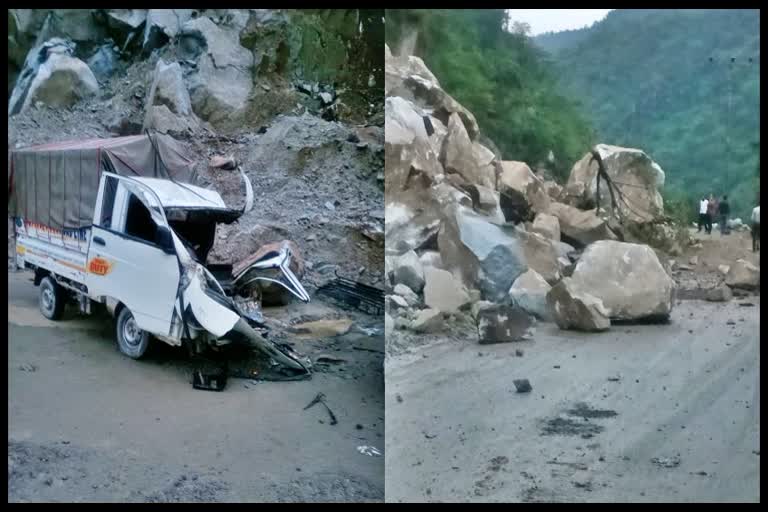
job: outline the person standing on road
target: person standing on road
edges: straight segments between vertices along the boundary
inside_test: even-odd
[[[729,230],[727,225],[728,219],[730,212],[730,208],[727,195],[723,195],[723,200],[719,203],[718,210],[719,217],[720,223],[720,230],[722,235],[729,234]]]
[[[699,211],[698,232],[701,232],[703,225],[706,231],[707,221],[708,205],[708,201],[705,196],[701,197]]]
[[[753,209],[751,217],[751,224],[752,240],[753,252],[759,251],[760,245],[760,207],[759,200],[757,206]]]
[[[708,221],[707,226],[707,234],[711,235],[713,226],[713,222],[716,220],[718,212],[719,207],[719,203],[713,194],[711,194],[708,201],[707,214]]]

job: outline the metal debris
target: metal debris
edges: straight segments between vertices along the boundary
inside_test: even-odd
[[[340,306],[350,308],[350,307],[371,315],[380,316],[384,314],[384,291],[380,289],[358,282],[343,278],[337,277],[336,279],[324,285],[317,290],[317,293],[331,298],[338,302]]]
[[[331,420],[330,424],[335,425],[338,423],[336,417],[328,406],[325,402],[325,397],[324,393],[320,392],[316,396],[306,407],[305,405],[304,411],[312,407],[318,403],[322,403],[328,412]]]

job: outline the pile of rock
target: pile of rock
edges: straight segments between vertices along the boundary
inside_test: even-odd
[[[648,245],[622,241],[651,226],[663,225],[663,204],[659,190],[665,180],[663,170],[641,150],[602,145],[596,147],[621,203],[614,207],[605,181],[597,198],[597,164],[591,152],[575,164],[565,188],[534,173],[525,162],[501,160],[493,150],[480,143],[480,129],[472,113],[445,92],[421,59],[413,56],[393,56],[387,47],[385,61],[385,151],[386,257],[387,311],[389,328],[434,333],[444,328],[447,317],[464,315],[474,319],[480,343],[528,339],[536,321],[555,321],[561,328],[597,331],[608,329],[612,320],[667,320],[674,304],[675,284]]]
[[[166,104],[150,97],[144,125],[167,133],[174,124],[176,132],[198,129],[201,119],[218,130],[233,131],[247,123],[261,123],[279,114],[302,106],[318,114],[332,113],[332,118],[358,122],[371,113],[369,101],[360,100],[360,96],[379,97],[383,81],[379,38],[384,19],[373,10],[347,9],[329,10],[207,9],[9,9],[9,116],[21,112],[38,102],[56,107],[69,106],[82,99],[99,93],[111,78],[132,64],[162,56],[167,62],[158,66],[146,85],[154,89],[158,79],[167,83],[179,99]],[[315,95],[307,102],[300,91],[309,81],[314,85]],[[180,105],[189,106],[189,112],[173,110]]]

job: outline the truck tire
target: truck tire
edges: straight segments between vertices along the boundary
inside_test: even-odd
[[[125,355],[133,359],[141,359],[145,354],[149,345],[150,337],[149,333],[140,329],[136,323],[134,316],[127,307],[123,307],[120,312],[117,319],[116,334],[117,342],[119,350]]]
[[[46,276],[40,281],[40,288],[39,303],[41,312],[45,318],[56,321],[61,319],[63,315],[66,299],[65,292],[63,288],[57,284],[53,278]]]

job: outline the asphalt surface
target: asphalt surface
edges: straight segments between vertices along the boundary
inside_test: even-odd
[[[37,293],[28,273],[9,273],[8,330],[9,502],[83,502],[318,501],[383,501],[384,457],[360,454],[358,446],[373,446],[384,452],[383,370],[369,371],[381,355],[373,351],[341,351],[354,378],[340,370],[316,373],[312,380],[296,382],[259,382],[232,378],[222,393],[192,389],[189,362],[181,350],[160,347],[147,361],[133,361],[119,353],[114,342],[113,325],[108,317],[79,317],[71,313],[61,322],[49,322],[38,312]],[[321,391],[339,422],[332,426],[322,405],[302,410]],[[354,341],[382,346],[381,338]]]
[[[597,335],[559,331],[553,324],[539,324],[534,341],[486,346],[470,342],[443,342],[386,360],[386,501],[576,502],[621,501],[644,502],[758,502],[760,497],[759,380],[759,296],[722,303],[687,301],[678,304],[669,325],[612,326],[609,332]],[[528,393],[516,393],[514,379],[528,379],[533,389]]]

